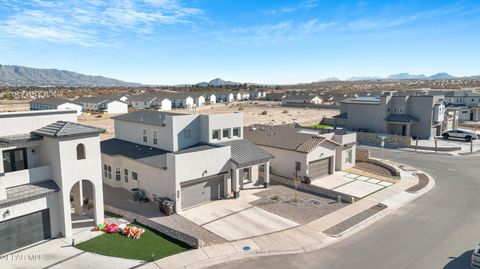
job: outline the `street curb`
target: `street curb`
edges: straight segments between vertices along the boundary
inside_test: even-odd
[[[359,232],[387,216],[394,212],[396,210],[408,204],[432,190],[435,185],[435,180],[429,174],[417,169],[417,170],[408,172],[415,173],[424,173],[429,179],[429,183],[422,189],[414,193],[407,193],[412,196],[412,197],[393,207],[389,206],[385,209],[348,229],[337,236],[325,235],[332,239],[327,242],[320,242],[302,246],[286,249],[270,249],[254,250],[243,253],[233,253],[222,256],[209,258],[205,260],[192,264],[181,266],[176,268],[192,269],[195,268],[203,268],[231,261],[239,260],[245,258],[251,258],[265,256],[269,256],[293,254],[308,253],[319,250],[339,242]],[[395,164],[394,167],[398,168]],[[160,266],[156,263],[157,266]]]

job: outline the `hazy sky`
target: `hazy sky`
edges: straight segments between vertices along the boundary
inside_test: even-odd
[[[74,0],[70,1],[24,0],[0,0],[0,64],[13,64],[33,67],[65,69],[92,75],[101,75],[129,81],[153,84],[175,84],[204,82],[217,77],[238,82],[277,83],[311,82],[330,77],[346,78],[353,76],[382,76],[402,72],[432,74],[438,72],[448,72],[457,76],[480,74],[480,1],[407,1],[362,1],[318,0],[292,1],[270,0],[202,0],[186,1],[164,0]]]

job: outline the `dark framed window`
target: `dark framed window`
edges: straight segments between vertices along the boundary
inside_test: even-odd
[[[128,183],[129,175],[129,170],[128,169],[124,169],[124,179],[126,183]]]
[[[233,136],[236,137],[240,137],[240,127],[235,127],[237,128],[233,128]]]
[[[121,179],[121,170],[120,168],[116,168],[115,172],[116,180],[116,181],[120,181]]]
[[[212,133],[212,140],[220,140],[220,130],[213,130]]]
[[[132,171],[132,179],[134,180],[138,180],[138,176],[137,172]]]
[[[86,159],[86,155],[85,148],[84,144],[81,144],[81,143],[77,145],[76,150],[77,156],[77,160],[79,160]]]
[[[23,148],[22,149],[18,149],[3,151],[3,159],[4,171],[5,173],[23,170],[28,168],[27,155],[26,150],[27,149]]]

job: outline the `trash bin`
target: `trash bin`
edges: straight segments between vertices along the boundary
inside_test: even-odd
[[[174,214],[174,202],[167,198],[166,199],[162,199],[159,204],[159,208],[161,212],[165,214],[167,216]]]
[[[145,197],[145,193],[144,191],[137,188],[133,188],[135,189],[131,189],[132,193],[133,202],[134,201],[142,201]]]

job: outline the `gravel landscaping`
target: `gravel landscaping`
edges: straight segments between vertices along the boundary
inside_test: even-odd
[[[283,185],[275,184],[271,184],[270,189],[254,194],[261,198],[250,203],[253,205],[270,212],[298,223],[303,224],[310,222],[326,215],[347,205],[346,203],[338,203],[334,200],[327,198],[299,191],[298,192],[298,201],[294,201],[295,193],[294,189]]]
[[[362,211],[362,212],[343,221],[331,227],[324,231],[327,235],[337,236],[365,220],[373,216],[383,210],[387,208],[387,206],[382,204],[378,204],[378,205],[372,207],[366,210]]]
[[[414,193],[422,189],[427,186],[429,182],[429,177],[422,173],[415,173],[415,175],[419,178],[419,182],[415,185],[406,190],[407,192]]]
[[[377,165],[373,163],[364,162],[360,161],[356,161],[355,167],[354,168],[373,174],[385,177],[395,178],[399,178],[395,176],[389,170],[381,166]]]

